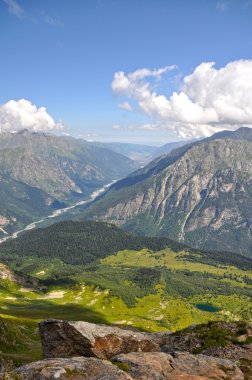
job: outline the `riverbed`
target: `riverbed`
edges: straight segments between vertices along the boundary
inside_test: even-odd
[[[116,180],[113,180],[113,181],[94,191],[89,197],[74,204],[70,206],[62,208],[56,210],[51,214],[39,220],[33,222],[27,225],[26,227],[11,234],[6,233],[5,231],[6,236],[1,239],[0,240],[0,244],[4,242],[9,239],[14,239],[18,237],[21,233],[34,229],[38,226],[42,227],[42,224],[47,221],[51,219],[56,219],[65,214],[69,211],[87,204],[92,202],[93,201],[109,188],[110,186],[116,182]]]

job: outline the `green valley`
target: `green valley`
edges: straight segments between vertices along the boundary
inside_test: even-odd
[[[28,232],[13,240],[0,245],[0,260],[12,268],[13,278],[2,275],[0,282],[0,306],[2,322],[10,324],[14,321],[22,325],[22,333],[26,335],[26,344],[19,349],[19,355],[15,352],[9,353],[8,347],[3,346],[1,355],[20,361],[29,361],[40,352],[36,327],[38,321],[50,318],[73,320],[83,320],[100,323],[133,326],[148,331],[179,330],[190,325],[212,321],[235,321],[244,320],[252,322],[252,260],[229,252],[218,253],[194,250],[165,239],[138,237],[127,233],[110,224],[95,222],[62,222],[47,228]],[[34,245],[37,240],[40,249]],[[33,284],[28,274],[32,274]],[[0,339],[6,339],[4,333]]]
[[[50,134],[30,132],[26,129],[15,133],[0,133],[0,238],[8,233],[12,233],[39,219],[53,213],[57,209],[68,206],[87,198],[92,192],[115,180],[123,177],[138,167],[136,163],[127,157],[103,147],[96,146],[82,139],[78,139],[68,136],[58,136]]]

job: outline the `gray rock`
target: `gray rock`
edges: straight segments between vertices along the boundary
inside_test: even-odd
[[[39,361],[24,365],[13,372],[13,374],[6,375],[6,378],[12,379],[27,380],[52,380],[56,379],[61,380],[80,380],[84,379],[93,380],[132,380],[131,376],[121,370],[116,366],[112,365],[110,362],[101,360],[94,358],[74,357],[76,358],[64,358],[50,359]]]
[[[185,352],[181,353],[178,352],[173,355],[174,356],[160,352],[153,352],[147,353],[139,352],[117,355],[112,360],[116,363],[120,363],[127,367],[127,372],[131,375],[133,379],[140,380],[209,380],[207,379],[216,380],[228,379],[237,380],[244,380],[244,375],[233,361],[200,355],[193,355]]]
[[[39,328],[41,336],[44,357],[49,358],[62,357],[62,358],[78,356],[93,357],[104,359],[109,359],[113,356],[122,353],[142,351],[146,352],[153,351],[160,351],[160,346],[165,338],[165,334],[150,334],[103,325],[98,325],[86,322],[70,322],[58,320],[48,320],[40,323]]]
[[[244,380],[244,376],[241,371],[233,361],[210,357],[203,355],[192,355],[185,352],[181,353],[177,352],[173,356],[171,355],[159,352],[132,352],[134,353],[123,354],[115,356],[111,362],[95,358],[87,358],[81,357],[48,359],[39,361],[24,365],[11,373],[0,374],[0,379],[9,380],[52,380],[56,379],[63,380],[82,380],[86,379],[91,380],[211,380]]]

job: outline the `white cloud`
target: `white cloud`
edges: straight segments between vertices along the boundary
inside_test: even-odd
[[[117,130],[122,129],[124,128],[120,125],[116,124],[114,125],[112,125],[112,129]]]
[[[9,131],[13,132],[24,129],[27,129],[31,131],[44,131],[44,132],[52,130],[62,130],[63,126],[61,122],[56,122],[47,112],[45,107],[38,108],[29,101],[24,99],[16,101],[17,100],[11,100],[4,104],[0,106],[0,132]]]
[[[133,124],[124,125],[116,124],[112,126],[112,129],[116,130],[131,131],[137,131],[142,130],[155,131],[158,129],[166,129],[161,127],[163,126],[157,126],[157,124],[148,123],[142,124],[137,123],[133,123]]]
[[[148,87],[147,83],[143,82],[143,78],[144,79],[148,77],[152,77],[160,80],[162,75],[163,74],[174,69],[176,65],[171,65],[173,66],[168,66],[158,69],[151,70],[146,68],[140,69],[128,74],[127,77],[123,71],[115,73],[114,79],[112,83],[112,90],[116,93],[122,95],[129,95],[136,90],[135,84],[137,83],[138,85],[142,84],[143,88],[139,90],[143,91],[146,86]]]
[[[156,124],[146,123],[147,124],[133,125],[129,125],[127,128],[127,129],[132,130],[144,130],[153,131],[158,129]]]
[[[243,125],[252,126],[252,60],[242,60],[231,62],[222,68],[216,70],[214,62],[201,63],[190,75],[184,77],[182,86],[179,92],[174,92],[169,98],[164,95],[159,95],[152,87],[149,81],[143,79],[149,77],[147,68],[127,75],[123,72],[116,72],[112,84],[112,88],[115,93],[137,101],[141,111],[154,119],[158,129],[159,127],[175,131],[181,137],[194,137],[207,136],[218,131],[225,129],[233,130],[242,124]],[[155,72],[160,72],[159,76],[163,73],[156,69]],[[142,76],[138,74],[145,72]]]
[[[22,8],[17,2],[18,1],[12,0],[3,0],[3,1],[7,6],[9,13],[13,14],[14,15],[19,18],[21,17],[23,13],[23,9]]]
[[[117,106],[120,108],[126,110],[130,112],[132,111],[132,107],[128,102],[124,102],[122,103],[121,103]]]

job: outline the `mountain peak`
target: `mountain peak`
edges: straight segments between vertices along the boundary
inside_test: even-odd
[[[216,133],[209,137],[201,141],[209,141],[217,139],[229,138],[237,140],[237,139],[246,140],[252,140],[252,128],[243,126],[233,131],[225,130]]]
[[[129,231],[146,235],[167,237],[201,249],[233,251],[251,257],[252,247],[252,220],[251,215],[252,199],[251,194],[252,172],[251,164],[252,160],[252,129],[243,127],[233,132],[225,131],[203,140],[177,149],[166,156],[157,159],[146,166],[117,183],[105,194],[84,212],[87,219],[91,217],[123,226]]]

